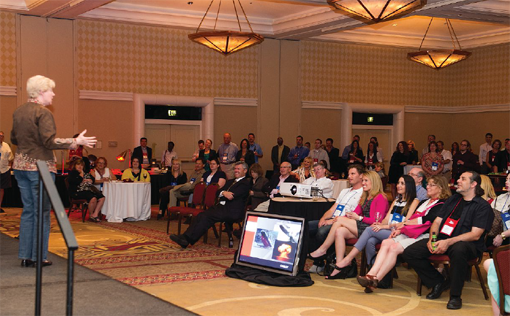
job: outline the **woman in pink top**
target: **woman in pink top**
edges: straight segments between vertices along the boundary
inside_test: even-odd
[[[347,212],[345,216],[338,216],[333,219],[334,222],[326,239],[322,245],[316,250],[310,254],[310,258],[318,258],[324,256],[331,245],[335,242],[335,249],[337,258],[343,258],[345,254],[346,240],[357,238],[362,234],[364,230],[376,221],[376,214],[384,218],[389,208],[388,201],[384,192],[381,180],[378,174],[373,171],[365,171],[362,175],[362,181],[363,193],[358,206],[354,212]]]

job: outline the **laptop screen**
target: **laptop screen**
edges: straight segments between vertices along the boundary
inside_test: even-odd
[[[247,212],[239,249],[236,259],[237,264],[288,275],[297,275],[298,271],[299,255],[300,254],[304,228],[304,219],[295,217],[286,216],[254,212]]]

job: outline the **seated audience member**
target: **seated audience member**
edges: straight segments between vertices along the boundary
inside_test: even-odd
[[[505,143],[505,148],[497,154],[495,161],[495,165],[494,172],[503,172],[509,170],[510,170],[510,141]]]
[[[444,170],[443,158],[440,153],[436,141],[429,142],[429,152],[423,155],[421,159],[421,163],[422,169],[425,173],[427,177],[442,174],[443,168]]]
[[[408,175],[412,177],[414,179],[416,186],[416,196],[419,201],[423,201],[423,200],[427,199],[427,192],[425,188],[424,189],[424,184],[426,184],[426,178],[425,174],[422,169],[418,168],[413,168],[409,171]]]
[[[263,177],[264,172],[262,168],[259,163],[254,163],[249,170],[249,175],[251,176],[252,186],[250,192],[249,200],[249,204],[253,210],[261,203],[267,201],[269,198],[267,193],[263,191],[264,187],[266,186],[269,181]]]
[[[415,165],[420,161],[418,156],[419,156],[418,152],[415,147],[415,142],[411,140],[407,140],[407,145],[409,153],[409,163],[413,165]]]
[[[89,212],[89,220],[95,222],[100,222],[99,214],[104,203],[104,197],[98,189],[94,185],[94,178],[88,173],[84,172],[84,163],[82,159],[78,159],[74,164],[73,169],[69,174],[68,180],[69,184],[69,192],[72,198],[77,199],[82,199],[87,200]]]
[[[427,191],[429,199],[422,201],[414,213],[409,220],[403,223],[403,226],[398,228],[391,233],[388,239],[384,240],[378,253],[374,264],[370,269],[366,276],[358,276],[358,281],[362,286],[366,288],[365,292],[370,293],[378,286],[378,282],[384,278],[388,272],[392,270],[396,263],[397,257],[404,252],[405,248],[418,241],[429,237],[429,231],[431,224],[435,219],[445,200],[451,196],[451,192],[448,183],[444,177],[440,176],[433,176],[428,180]]]
[[[363,165],[364,163],[364,159],[363,152],[359,145],[359,143],[357,140],[353,140],[351,144],[351,148],[349,152],[347,161],[347,165],[353,164],[354,163]]]
[[[299,167],[302,160],[309,155],[309,146],[308,148],[304,146],[303,145],[303,137],[301,136],[297,136],[296,139],[296,146],[291,149],[288,156],[288,160],[291,164],[293,169],[295,169]]]
[[[163,168],[172,166],[172,162],[174,159],[178,159],[178,155],[177,154],[174,150],[175,145],[174,142],[170,141],[167,145],[167,149],[163,152],[161,162],[161,167]]]
[[[105,157],[99,157],[96,162],[95,168],[91,170],[90,174],[94,177],[95,181],[95,187],[102,191],[103,183],[118,179],[116,177],[107,166],[107,161]]]
[[[132,157],[131,162],[131,168],[126,169],[123,173],[121,179],[124,180],[130,180],[136,182],[150,182],[150,176],[147,170],[141,168],[140,164],[140,160],[136,157]]]
[[[349,276],[355,276],[357,273],[357,266],[355,257],[365,248],[367,264],[369,265],[373,264],[376,254],[376,245],[380,243],[391,235],[392,230],[402,228],[405,222],[410,219],[419,203],[416,197],[414,181],[411,176],[403,175],[399,180],[397,184],[397,191],[398,195],[391,205],[390,210],[384,217],[380,214],[376,214],[375,221],[371,226],[365,229],[349,254],[345,258],[337,257],[335,269],[331,274],[329,278],[339,278],[343,279]]]
[[[480,175],[481,179],[481,187],[484,191],[484,193],[481,197],[488,202],[490,204],[493,202],[496,197],[496,194],[493,186],[491,181],[489,177],[485,175]]]
[[[340,259],[344,257],[346,248],[346,239],[357,238],[371,225],[375,222],[377,213],[386,215],[388,208],[388,202],[382,188],[382,184],[379,176],[373,171],[365,171],[362,176],[362,181],[363,193],[358,205],[353,212],[346,212],[346,216],[340,216],[334,221],[330,230],[323,244],[316,250],[309,255],[314,260],[324,256],[331,245],[335,242],[335,247],[336,257]],[[337,279],[343,276],[337,271],[328,279]]]
[[[315,177],[315,174],[312,167],[313,161],[311,157],[305,157],[300,167],[299,167],[295,170],[292,171],[292,174],[297,178],[298,178],[299,182],[302,183],[307,179],[311,177]]]
[[[143,137],[140,140],[140,146],[134,148],[132,156],[137,158],[141,165],[141,168],[145,168],[149,167],[152,160],[152,148],[148,147],[147,144],[147,138]]]
[[[240,148],[236,155],[236,161],[245,162],[246,162],[248,166],[251,166],[254,162],[255,164],[255,157],[253,152],[249,148],[249,143],[247,139],[243,139],[240,144]]]
[[[487,154],[485,164],[489,173],[494,171],[495,162],[497,154],[499,153],[502,145],[501,141],[497,138],[492,144],[492,150],[488,151]]]
[[[453,157],[453,165],[452,176],[456,181],[460,176],[461,174],[467,171],[472,170],[479,170],[478,157],[472,153],[471,149],[471,145],[468,140],[463,140],[460,144],[460,150]]]
[[[289,147],[283,144],[283,138],[278,136],[277,141],[277,145],[275,145],[272,149],[271,154],[271,158],[273,165],[273,170],[275,173],[279,170],[281,162],[288,161],[290,151]]]
[[[310,185],[313,187],[317,187],[322,193],[321,197],[327,198],[331,198],[333,194],[333,190],[334,186],[332,180],[326,177],[326,172],[327,170],[324,164],[322,162],[315,164],[313,168],[315,176],[307,179],[302,183]]]
[[[278,197],[281,196],[279,191],[281,183],[296,183],[300,181],[291,173],[291,166],[290,162],[282,162],[280,165],[280,171],[278,174],[274,174],[272,177],[263,189],[263,192],[267,193],[270,198]]]
[[[330,165],[330,162],[328,154],[325,149],[322,148],[322,140],[320,139],[316,139],[315,142],[315,146],[313,150],[310,150],[308,157],[312,158],[314,164],[320,162],[321,160],[325,160],[327,162],[326,167]]]
[[[378,162],[382,162],[382,157],[379,153],[375,142],[371,142],[368,144],[367,153],[364,162],[367,170],[374,170],[375,168],[375,164]]]
[[[197,158],[195,162],[195,167],[194,172],[190,175],[189,180],[185,184],[175,185],[169,192],[169,207],[175,207],[179,198],[187,197],[192,193],[194,189],[196,184],[201,180],[205,172],[204,167],[205,163],[202,158]]]
[[[204,173],[202,177],[202,181],[208,185],[212,183],[214,183],[218,184],[218,189],[221,189],[225,184],[227,180],[226,179],[226,174],[222,171],[220,170],[220,166],[218,158],[213,158],[215,159],[211,159],[209,163],[210,167],[210,171]]]
[[[342,216],[346,216],[347,213],[355,210],[359,203],[363,191],[362,186],[362,175],[364,171],[363,165],[353,164],[349,166],[347,178],[351,187],[342,190],[336,200],[335,204],[327,211],[323,215],[320,220],[309,221],[309,235],[311,239],[311,243],[310,248],[317,249],[325,240],[333,224]],[[324,269],[324,259],[320,258],[316,258],[313,265],[308,272],[322,272]]]
[[[442,141],[438,141],[437,143],[438,151],[441,155],[443,160],[442,159],[443,167],[442,176],[445,177],[448,182],[451,180],[452,176],[452,164],[453,164],[451,152],[445,149],[444,146],[444,142]]]
[[[493,209],[495,217],[493,222],[491,231],[488,235],[487,241],[487,245],[493,245],[497,247],[510,244],[510,177],[510,173],[506,178],[505,186],[507,192],[498,196],[492,203],[491,205]]]
[[[178,244],[185,249],[189,244],[194,245],[216,222],[223,222],[232,223],[243,219],[245,211],[246,202],[251,186],[250,180],[246,176],[248,169],[246,162],[236,162],[234,168],[234,174],[235,178],[228,180],[224,186],[225,190],[218,190],[218,203],[205,212],[201,212],[182,235],[170,234],[170,239]]]
[[[192,161],[195,162],[198,157],[199,159],[199,152],[205,148],[205,145],[203,140],[199,140],[198,143],[198,148],[197,148],[192,156]]]
[[[88,152],[86,148],[85,149],[83,145],[81,145],[77,147],[79,148],[73,149],[71,149],[67,150],[68,158],[68,163],[77,159],[88,156]],[[73,138],[77,138],[79,135],[80,134],[77,134],[73,135]]]
[[[204,159],[206,163],[204,168],[206,172],[210,171],[209,162],[210,161],[218,157],[217,152],[213,149],[211,149],[212,144],[212,140],[208,139],[205,141],[205,145],[204,149],[200,150],[199,153],[199,157]]]
[[[479,174],[474,171],[465,171],[457,181],[457,193],[446,201],[430,229],[431,235],[428,239],[421,240],[406,248],[403,253],[403,257],[410,267],[414,268],[425,286],[433,289],[425,298],[430,299],[437,299],[450,286],[450,299],[447,305],[447,309],[460,309],[462,306],[461,293],[469,267],[467,262],[480,256],[485,249],[483,233],[490,230],[494,216],[489,204],[481,198],[483,191],[480,186],[481,180]],[[441,275],[427,259],[434,254],[447,254],[450,259],[449,283],[442,274]],[[432,245],[432,236],[437,234],[437,241]]]
[[[504,314],[500,309],[500,301],[499,282],[505,282],[505,280],[498,280],[498,279],[493,259],[487,259],[484,263],[484,268],[487,272],[487,281],[492,298],[491,301],[492,306],[493,316],[499,316]],[[504,301],[504,306],[506,313],[510,313],[510,295],[505,294],[504,297],[505,303]]]
[[[181,162],[177,159],[173,159],[172,162],[171,168],[164,176],[164,185],[159,191],[160,197],[160,201],[159,212],[157,216],[157,220],[161,219],[164,215],[167,209],[169,201],[169,191],[176,186],[183,184],[187,182],[187,177],[186,173],[182,169]]]
[[[382,178],[386,177],[386,175],[384,169],[384,163],[382,162],[377,162],[374,166],[374,171]]]

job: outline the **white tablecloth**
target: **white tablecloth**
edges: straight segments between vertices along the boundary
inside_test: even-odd
[[[103,184],[103,194],[105,197],[105,202],[102,208],[102,214],[104,214],[109,222],[121,222],[125,219],[131,221],[145,220],[150,219],[151,213],[151,184],[146,182],[135,182],[131,183],[115,182],[108,182]]]
[[[334,185],[333,194],[332,198],[336,200],[338,196],[342,190],[350,187],[349,182],[348,180],[344,179],[340,179],[338,180],[334,180],[332,181]]]

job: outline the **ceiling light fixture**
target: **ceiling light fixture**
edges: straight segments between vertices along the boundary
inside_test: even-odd
[[[457,37],[450,20],[449,19],[445,19],[453,46],[453,49],[438,49],[421,51],[421,48],[426,37],[433,19],[432,17],[417,53],[416,52],[408,53],[408,59],[422,64],[437,70],[439,70],[443,68],[467,59],[472,53],[461,49],[460,43]],[[457,41],[458,50],[455,43]]]
[[[221,7],[221,0],[220,0],[216,17],[213,31],[209,31],[199,32],[202,24],[212,5],[215,0],[211,0],[211,2],[195,33],[188,35],[189,39],[197,43],[219,52],[226,56],[257,44],[260,44],[264,39],[262,35],[253,32],[251,25],[241,4],[240,0],[237,0],[247,22],[251,32],[242,32],[241,25],[237,11],[235,0],[232,0],[237,20],[239,27],[239,31],[216,31],[216,27],[220,9]]]
[[[365,22],[370,22],[375,23],[395,18],[409,13],[409,12],[425,5],[426,0],[327,0],[328,4],[339,10],[345,11],[351,14],[356,18],[360,18]]]

